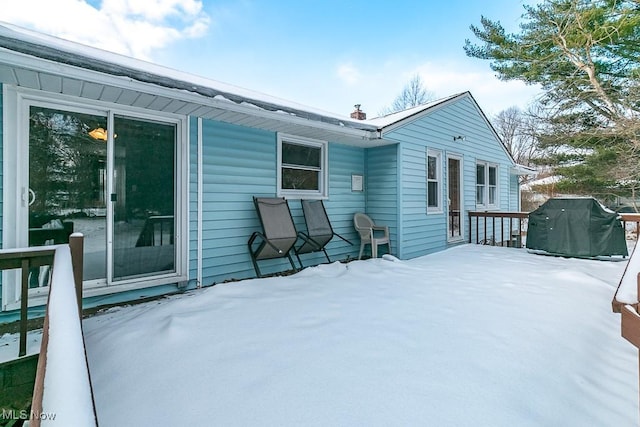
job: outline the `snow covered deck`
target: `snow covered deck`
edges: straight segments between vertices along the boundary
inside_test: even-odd
[[[638,426],[638,366],[636,349],[620,336],[620,322],[609,303],[627,263],[550,257],[499,247],[467,245],[404,262],[389,258],[312,267],[290,277],[258,279],[224,284],[145,304],[111,310],[84,321],[84,330],[100,426],[140,425],[309,426],[343,425],[568,426]]]

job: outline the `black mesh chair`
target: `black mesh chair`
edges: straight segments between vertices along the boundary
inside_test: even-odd
[[[326,257],[328,262],[332,262],[331,261],[325,248],[335,235],[336,236],[348,243],[352,245],[350,241],[334,232],[327,214],[322,200],[301,200],[302,208],[307,229],[307,233],[299,232],[303,240],[299,247],[293,247],[301,267],[303,265],[300,259],[300,254],[322,251]]]
[[[263,260],[281,258],[287,257],[294,271],[298,271],[296,267],[290,253],[299,237],[295,227],[287,201],[283,198],[261,198],[253,197],[257,213],[262,226],[263,232],[254,232],[249,239],[248,244],[250,254],[254,268],[258,277],[263,277],[258,265],[258,260]]]

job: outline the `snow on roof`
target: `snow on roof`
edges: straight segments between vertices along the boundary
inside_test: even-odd
[[[25,54],[117,76],[123,76],[147,83],[194,92],[212,98],[223,98],[239,104],[249,104],[266,110],[285,113],[309,119],[357,129],[375,130],[373,125],[365,121],[360,121],[347,117],[237,86],[166,67],[126,56],[29,30],[0,21],[0,47]]]
[[[382,128],[398,122],[432,108],[445,102],[468,93],[469,92],[463,92],[452,95],[425,103],[408,109],[367,120],[368,123],[375,125],[379,128]]]
[[[562,177],[557,175],[553,175],[529,181],[526,183],[521,185],[522,190],[531,190],[535,186],[546,185],[550,185],[555,184],[560,181]]]
[[[366,120],[359,120],[305,105],[234,85],[196,75],[127,56],[40,33],[0,21],[0,50],[2,48],[43,59],[78,67],[89,70],[173,89],[188,91],[210,98],[227,100],[240,105],[254,106],[267,111],[281,113],[310,120],[363,131],[375,132],[431,109],[453,99],[467,95],[472,97],[469,91],[455,94],[398,112]]]

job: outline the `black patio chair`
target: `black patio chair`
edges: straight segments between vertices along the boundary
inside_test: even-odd
[[[258,260],[263,260],[281,258],[287,257],[294,271],[298,270],[291,256],[291,251],[299,237],[295,227],[288,203],[285,198],[263,198],[253,197],[257,213],[262,226],[263,232],[254,232],[247,243],[254,268],[258,277],[263,277],[258,265]]]
[[[300,232],[302,239],[300,246],[294,248],[295,253],[301,266],[303,265],[300,259],[300,254],[322,251],[330,264],[331,260],[326,251],[326,246],[332,239],[335,235],[352,246],[354,244],[342,236],[334,232],[327,214],[322,200],[302,200],[301,203],[307,229],[307,233]]]

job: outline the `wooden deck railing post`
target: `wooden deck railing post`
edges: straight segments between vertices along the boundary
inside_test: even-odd
[[[612,311],[621,314],[620,323],[621,321],[621,336],[628,341],[638,349],[638,360],[639,374],[638,383],[639,387],[638,398],[638,407],[640,416],[640,272],[636,271],[636,268],[630,268],[631,265],[637,266],[637,263],[631,263],[640,253],[636,244],[630,258],[630,260],[626,267],[615,294],[612,303]],[[636,294],[635,298],[631,297],[625,297],[624,300],[618,300],[618,295],[624,282],[628,282],[624,279],[635,277],[635,282]]]
[[[476,217],[476,243],[478,243],[478,241],[480,238],[480,218]]]
[[[486,243],[487,239],[487,220],[486,215],[484,218],[483,216],[484,228],[484,232],[483,237],[484,235],[484,240]]]
[[[28,314],[28,302],[29,280],[29,270],[30,264],[29,259],[26,258],[21,260],[21,299],[20,322],[19,356],[20,357],[26,355],[26,351]]]

